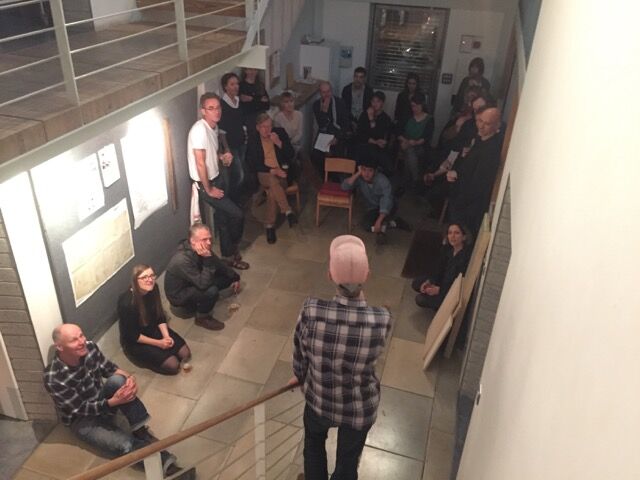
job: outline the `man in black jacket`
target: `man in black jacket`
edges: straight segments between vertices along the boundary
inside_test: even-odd
[[[361,115],[369,106],[374,93],[372,88],[366,82],[366,77],[367,73],[365,67],[357,67],[354,71],[353,82],[345,86],[342,91],[342,98],[349,113],[352,124],[352,130],[355,130]]]
[[[168,264],[165,277],[165,293],[171,305],[196,310],[195,324],[211,330],[222,330],[225,324],[212,317],[211,312],[219,296],[220,291],[230,287],[237,294],[240,289],[240,277],[235,271],[220,260],[212,251],[212,235],[208,226],[201,224],[194,224],[189,231],[189,239],[182,242]]]
[[[476,116],[476,122],[478,133],[469,151],[456,161],[454,169],[447,172],[447,181],[452,183],[449,199],[449,217],[451,221],[464,223],[471,229],[471,233],[475,236],[479,230],[484,213],[487,211],[496,175],[499,167],[503,136],[500,131],[501,121],[501,114],[498,108],[492,107],[484,110]]]
[[[261,113],[256,118],[256,128],[259,135],[251,137],[249,141],[247,156],[248,162],[256,173],[260,185],[265,189],[267,196],[267,210],[265,223],[267,242],[271,244],[276,242],[275,224],[277,217],[278,208],[286,217],[291,228],[298,222],[288,202],[286,194],[287,182],[293,180],[296,174],[293,162],[295,153],[286,131],[282,128],[273,128],[270,116],[266,113]]]

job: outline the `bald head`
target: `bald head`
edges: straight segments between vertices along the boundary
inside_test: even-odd
[[[58,326],[52,331],[52,336],[58,355],[62,361],[70,365],[76,365],[80,359],[87,354],[86,343],[86,339],[81,329],[78,325],[69,323]]]
[[[486,140],[499,132],[501,121],[501,113],[499,109],[495,107],[488,107],[476,116],[476,122],[478,133],[482,140]]]
[[[321,81],[318,88],[320,95],[322,99],[327,99],[331,97],[332,95],[332,87],[330,82],[326,81]]]

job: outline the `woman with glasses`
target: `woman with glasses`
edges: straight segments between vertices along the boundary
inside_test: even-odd
[[[121,344],[126,355],[135,364],[162,374],[174,375],[180,371],[181,362],[185,370],[189,368],[186,363],[191,355],[190,350],[181,336],[169,328],[166,317],[162,308],[159,289],[156,283],[156,276],[152,268],[147,265],[141,264],[134,267],[132,272],[130,288],[119,297],[118,308],[120,335]]]

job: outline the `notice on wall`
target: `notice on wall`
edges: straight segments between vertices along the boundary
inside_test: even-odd
[[[168,203],[165,167],[166,157],[164,132],[160,118],[150,114],[144,114],[132,120],[129,126],[127,135],[121,139],[121,143],[130,198],[132,206],[134,221],[135,230],[153,213]]]
[[[76,196],[76,200],[78,219],[81,221],[88,217],[105,205],[104,192],[102,186],[96,154],[95,153],[88,156],[76,163],[73,169],[73,174]]]
[[[117,181],[120,177],[120,173],[117,158],[116,150],[114,144],[109,144],[98,151],[98,158],[104,187],[107,188]]]
[[[85,301],[104,284],[134,256],[134,251],[130,221],[126,200],[124,199],[89,224],[64,241],[62,245],[77,307]]]

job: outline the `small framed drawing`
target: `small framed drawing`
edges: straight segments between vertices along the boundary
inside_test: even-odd
[[[460,40],[459,51],[461,53],[472,53],[482,48],[482,37],[480,36],[466,35],[462,35]]]
[[[340,53],[339,64],[340,68],[352,68],[352,63],[353,47],[351,46],[340,46]]]

